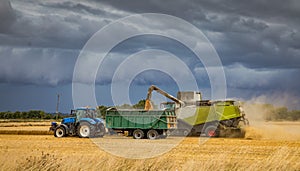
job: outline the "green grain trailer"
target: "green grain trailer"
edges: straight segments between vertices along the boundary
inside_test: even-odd
[[[123,132],[128,131],[128,135],[132,136],[136,139],[141,139],[145,137],[149,139],[166,138],[167,136],[167,131],[173,129],[177,129],[177,120],[176,115],[174,110],[153,110],[149,111],[145,110],[118,110],[114,108],[111,108],[106,111],[106,126],[108,129],[112,129],[117,132]]]

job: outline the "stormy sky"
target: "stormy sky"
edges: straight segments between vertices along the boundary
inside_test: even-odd
[[[225,73],[227,98],[264,102],[287,106],[291,109],[300,109],[300,2],[295,0],[281,1],[277,0],[229,1],[206,1],[202,0],[188,1],[164,1],[154,0],[146,1],[134,0],[125,2],[121,1],[29,0],[0,0],[0,95],[1,99],[0,111],[40,109],[50,112],[55,112],[57,94],[61,94],[60,105],[60,111],[66,112],[73,108],[72,91],[73,74],[77,59],[88,40],[98,31],[118,20],[135,14],[152,13],[165,14],[179,18],[188,22],[203,32],[215,49],[220,58]],[[178,67],[179,63],[173,60],[169,60],[170,54],[178,57],[179,61],[183,62],[195,77],[198,87],[206,100],[211,98],[211,79],[207,73],[207,67],[197,58],[193,52],[181,43],[171,38],[155,35],[143,35],[133,37],[116,45],[106,57],[98,71],[95,82],[95,94],[99,105],[113,105],[111,94],[113,78],[118,69],[130,55],[139,53],[130,67],[117,77],[116,83],[122,84],[130,72],[137,66],[151,66],[145,64],[157,61],[157,67],[165,68],[168,72],[157,70],[145,70],[137,74],[131,81],[128,93],[132,104],[145,97],[147,89],[151,84],[156,84],[175,96],[179,88],[178,82],[186,82],[187,88],[190,83],[186,78],[185,70]],[[146,23],[140,23],[139,30],[150,28],[173,33],[197,43],[192,31],[186,29],[171,30],[167,24],[156,25],[150,21]],[[115,31],[115,35],[100,41],[108,42],[126,29],[126,27]],[[88,71],[77,80],[86,87],[93,83],[85,82],[85,75]],[[157,49],[154,54],[140,53],[150,49]],[[85,98],[85,94],[80,94],[75,98]],[[169,53],[158,53],[162,51]]]

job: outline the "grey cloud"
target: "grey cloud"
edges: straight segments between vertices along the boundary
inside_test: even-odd
[[[296,57],[300,55],[299,50],[299,29],[300,3],[294,0],[284,1],[262,1],[258,0],[252,1],[190,1],[184,4],[180,1],[173,1],[162,3],[154,0],[146,4],[139,1],[133,1],[125,4],[118,1],[110,1],[102,2],[121,10],[140,13],[145,12],[159,12],[177,16],[182,18],[194,24],[200,29],[204,31],[219,53],[225,65],[231,65],[235,63],[240,63],[249,67],[256,68],[262,67],[281,68],[297,68],[300,60]],[[218,33],[221,36],[213,36]]]
[[[59,7],[48,7],[47,4],[51,5],[51,3],[47,1],[39,1],[27,2],[34,8],[30,9],[26,8],[22,9],[18,8],[23,4],[17,1],[13,1],[11,6],[2,13],[1,16],[6,18],[6,20],[2,22],[0,27],[4,29],[8,29],[8,24],[10,34],[4,34],[0,35],[2,40],[0,45],[23,46],[44,47],[75,49],[81,49],[85,42],[97,31],[102,27],[111,21],[112,17],[102,18],[102,15],[93,16],[82,13],[82,10],[88,10],[88,6],[82,5],[78,2],[77,3],[65,2],[69,8],[73,8],[73,12],[65,8],[62,12]],[[45,13],[40,12],[39,9],[44,9]],[[10,4],[9,1],[4,1],[6,4]],[[90,7],[92,9],[98,9]]]
[[[214,11],[212,12],[228,15],[235,15],[251,17],[258,18],[265,20],[269,20],[275,22],[281,22],[285,23],[289,20],[299,20],[299,16],[300,14],[299,10],[300,6],[299,2],[296,0],[288,0],[283,2],[279,0],[275,0],[271,1],[265,0],[242,1],[237,0],[225,1],[218,0],[210,1],[201,0],[200,3],[203,7],[209,11]]]
[[[197,25],[200,28],[202,28],[207,31],[207,30],[211,32],[219,32],[224,33],[237,32],[246,34],[249,33],[256,33],[264,30],[268,28],[268,24],[258,19],[243,17],[236,15],[231,15],[213,14],[213,16],[209,16],[207,21],[204,22],[200,20],[193,21],[193,23]]]
[[[258,69],[248,68],[244,66],[239,64],[223,67],[226,74],[227,90],[227,97],[241,100],[241,99],[245,100],[254,99],[253,101],[260,102],[256,99],[262,97],[266,100],[261,103],[271,103],[279,105],[283,105],[293,108],[291,109],[299,108],[299,100],[296,102],[292,102],[299,99],[300,94],[299,90],[300,84],[300,71],[296,69],[282,69],[262,68]],[[198,76],[197,78],[201,80],[205,77],[205,68],[201,67],[196,67],[195,71]],[[207,88],[203,87],[200,83],[200,88]]]
[[[297,56],[299,56],[299,25],[295,24],[290,26],[289,23],[296,23],[297,18],[287,16],[289,15],[293,16],[297,14],[297,3],[293,1],[287,1],[284,7],[277,1],[269,5],[275,8],[276,10],[266,10],[270,8],[265,1],[257,1],[245,2],[233,1],[229,2],[209,1],[191,1],[187,4],[180,1],[160,3],[159,1],[154,0],[147,3],[136,1],[132,1],[129,3],[124,3],[117,1],[71,1],[56,2],[38,1],[35,5],[47,10],[52,11],[52,15],[47,12],[38,17],[31,17],[27,16],[21,11],[16,10],[19,14],[18,20],[14,25],[15,35],[1,35],[2,43],[7,45],[30,46],[77,49],[82,47],[92,34],[113,20],[136,12],[159,12],[174,15],[185,19],[191,22],[203,30],[216,47],[226,66],[238,62],[249,67],[261,67],[267,65],[271,67],[295,67],[295,63],[298,62]],[[286,20],[274,20],[273,17],[285,17]],[[283,57],[291,59],[284,63],[284,66],[281,61]],[[144,44],[147,48],[147,43],[142,40],[136,44]],[[222,35],[218,37],[210,36],[214,33]],[[278,15],[277,10],[281,10],[284,15]],[[287,10],[291,7],[291,11]],[[31,20],[35,20],[34,24]]]
[[[300,82],[294,81],[300,79],[300,71],[295,69],[267,69],[269,68],[254,69],[248,68],[241,65],[233,65],[225,68],[226,75],[227,79],[227,84],[229,88],[246,89],[250,89],[257,90],[255,89],[272,90],[278,90],[282,91],[295,90],[300,86]]]
[[[0,58],[2,62],[0,64],[0,83],[25,84],[43,85],[50,86],[55,86],[63,84],[70,83],[72,79],[73,67],[75,63],[73,56],[77,54],[71,51],[58,49],[45,49],[37,48],[33,49],[27,48],[16,48],[2,47],[0,50],[1,56]]]
[[[103,4],[97,3],[92,3],[89,1],[85,1],[75,0],[73,1],[53,2],[46,2],[42,1],[39,3],[41,6],[55,10],[59,9],[65,11],[72,11],[79,14],[88,15],[101,16],[101,18],[114,19],[121,17],[122,17],[121,12],[119,13],[115,13],[109,10],[108,7]]]
[[[11,6],[10,1],[8,0],[1,0],[0,3],[0,33],[10,33],[10,29],[12,25],[16,19],[15,13]]]

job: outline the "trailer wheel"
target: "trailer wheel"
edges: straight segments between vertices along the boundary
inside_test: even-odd
[[[60,138],[66,136],[66,132],[65,128],[64,128],[61,126],[60,126],[56,128],[54,132],[54,136]]]
[[[138,129],[136,130],[134,130],[133,134],[133,138],[136,139],[142,139],[144,136],[144,132],[142,130]]]
[[[219,136],[219,134],[218,130],[216,126],[211,125],[205,128],[205,135],[209,137],[215,137]]]
[[[155,130],[149,130],[147,133],[147,138],[151,140],[157,139],[159,136],[158,132]]]
[[[87,123],[80,123],[79,127],[78,128],[78,133],[79,137],[83,138],[87,138],[90,137],[91,133],[91,129],[89,124]]]

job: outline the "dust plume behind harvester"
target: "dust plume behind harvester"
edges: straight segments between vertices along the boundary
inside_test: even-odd
[[[186,136],[189,135],[196,136],[203,135],[211,137],[243,137],[244,135],[243,127],[249,124],[248,120],[245,117],[245,113],[237,102],[233,100],[222,100],[216,101],[206,100],[202,100],[201,93],[194,91],[181,91],[177,93],[177,98],[173,96],[161,89],[156,86],[151,85],[148,90],[145,106],[145,110],[152,110],[153,106],[151,102],[152,92],[155,91],[161,94],[171,100],[173,102],[165,102],[161,103],[161,108],[166,109],[174,109],[177,116],[177,129],[172,132],[172,134],[177,135],[182,135]]]

